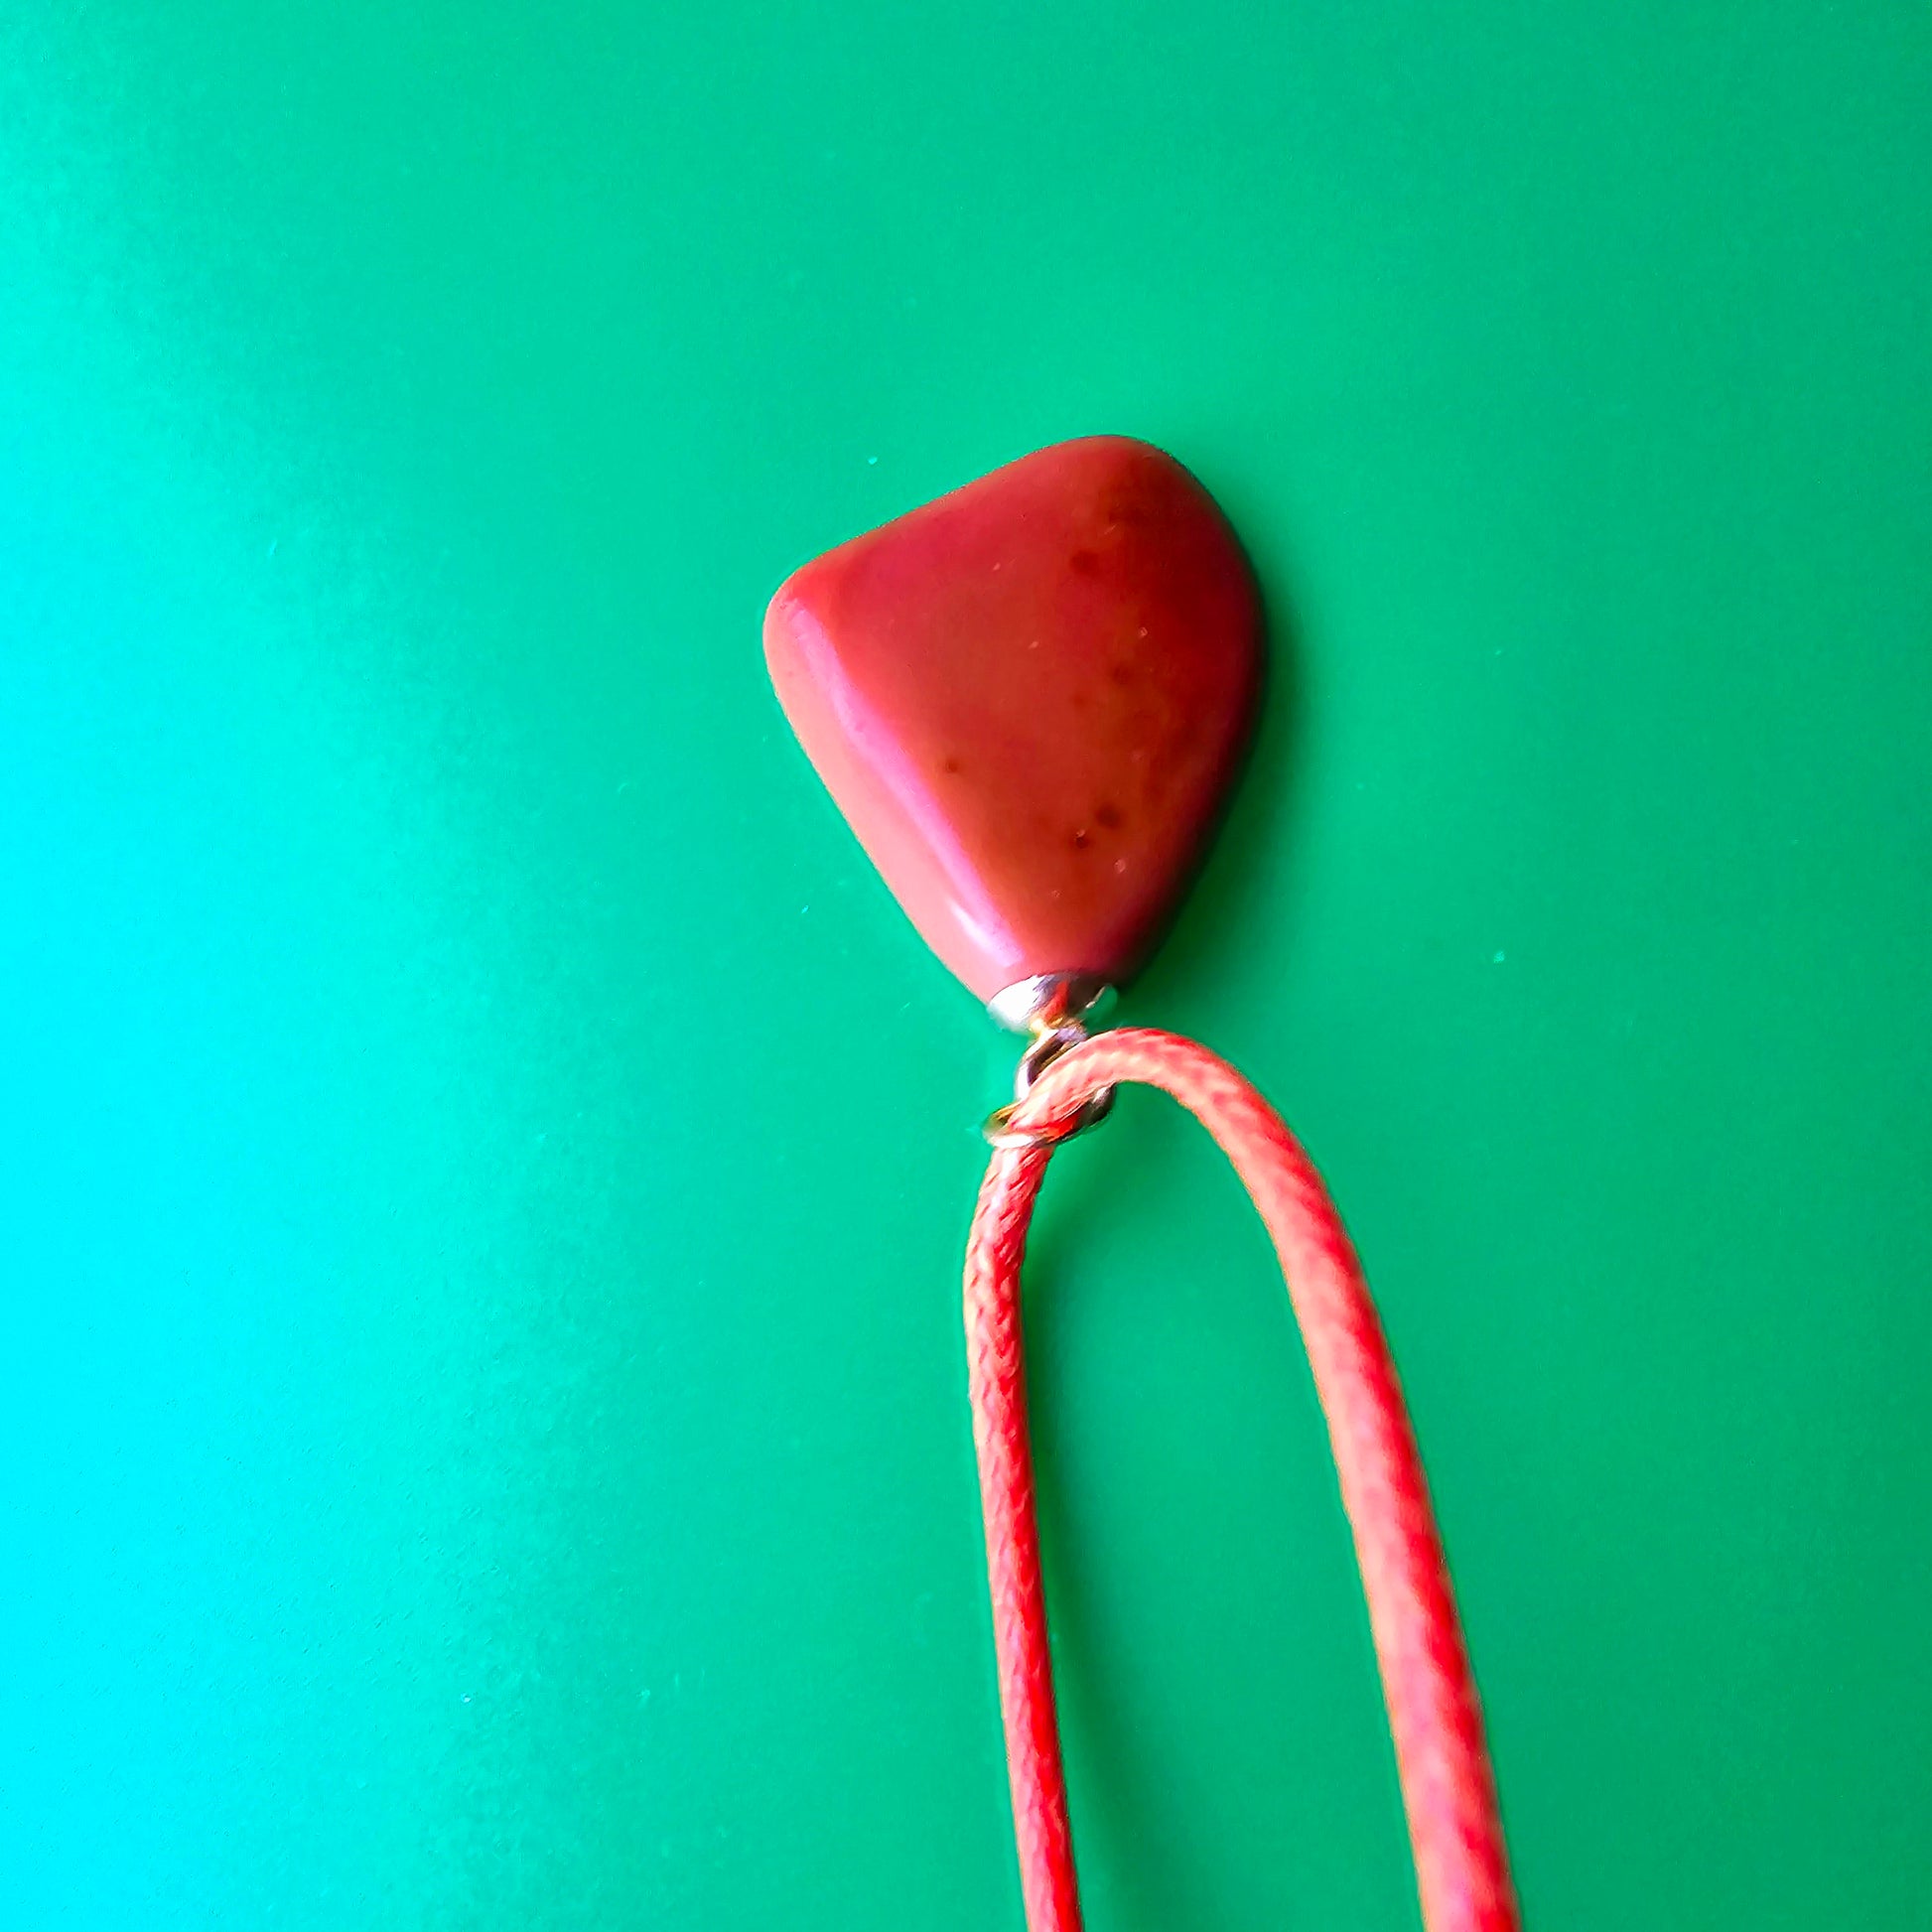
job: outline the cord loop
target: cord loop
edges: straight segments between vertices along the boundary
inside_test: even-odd
[[[1123,1030],[1076,1041],[1040,1041],[1023,1062],[1020,1096],[987,1124],[996,1150],[983,1183],[966,1256],[964,1306],[970,1388],[1014,1820],[1029,1932],[1078,1932],[1081,1923],[1053,1694],[1027,1418],[1020,1285],[1028,1228],[1051,1153],[1120,1082],[1161,1086],[1196,1116],[1224,1151],[1252,1197],[1276,1246],[1323,1411],[1366,1598],[1408,1823],[1426,1932],[1520,1932],[1477,1698],[1423,1471],[1387,1343],[1351,1243],[1316,1172],[1280,1118],[1238,1073],[1196,1042],[1153,1030]]]

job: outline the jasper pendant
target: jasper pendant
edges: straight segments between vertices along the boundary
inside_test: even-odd
[[[1252,572],[1228,523],[1202,486],[1174,459],[1135,439],[1093,436],[1041,450],[822,555],[792,575],[772,599],[763,626],[767,663],[780,703],[805,752],[898,901],[942,961],[1004,1020],[1023,1025],[1036,1018],[1042,990],[1124,984],[1158,940],[1201,854],[1251,735],[1262,672],[1261,608]]]

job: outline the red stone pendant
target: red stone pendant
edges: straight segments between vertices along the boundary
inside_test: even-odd
[[[1198,859],[1250,736],[1261,676],[1260,607],[1252,574],[1232,530],[1202,486],[1171,457],[1134,439],[1096,436],[1044,449],[827,553],[797,571],[774,596],[763,625],[767,663],[781,704],[806,753],[899,902],[943,961],[1004,1019],[1024,1023],[1038,1006],[1036,981],[1121,985],[1156,942]]]

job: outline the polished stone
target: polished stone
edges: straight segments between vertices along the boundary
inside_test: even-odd
[[[1201,485],[1170,456],[1133,439],[1095,436],[1044,449],[827,553],[799,569],[773,597],[763,627],[768,666],[782,706],[809,758],[901,905],[940,957],[983,1000],[1033,975],[1078,971],[1122,983],[1154,944],[1190,877],[1249,738],[1261,677],[1261,614],[1252,572],[1227,522]]]

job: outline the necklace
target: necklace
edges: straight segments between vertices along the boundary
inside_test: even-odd
[[[1205,489],[1173,458],[1132,439],[1096,436],[1041,450],[808,562],[777,591],[765,619],[766,657],[778,698],[806,754],[890,888],[934,951],[1000,1023],[1028,1035],[1012,1100],[986,1121],[992,1153],[964,1261],[968,1374],[1016,1839],[1029,1932],[1078,1932],[1080,1912],[1055,1711],[1027,1421],[1020,1286],[1028,1227],[1054,1149],[1103,1121],[1121,1084],[1162,1087],[1202,1122],[1242,1178],[1273,1240],[1314,1375],[1369,1609],[1427,1932],[1515,1932],[1518,1920],[1477,1699],[1418,1451],[1384,1335],[1352,1245],[1314,1168],[1275,1111],[1234,1069],[1195,1041],[1147,1028],[1095,1031],[1107,1000],[1156,945],[1217,821],[1252,732],[1263,672],[1261,600],[1239,542]]]

